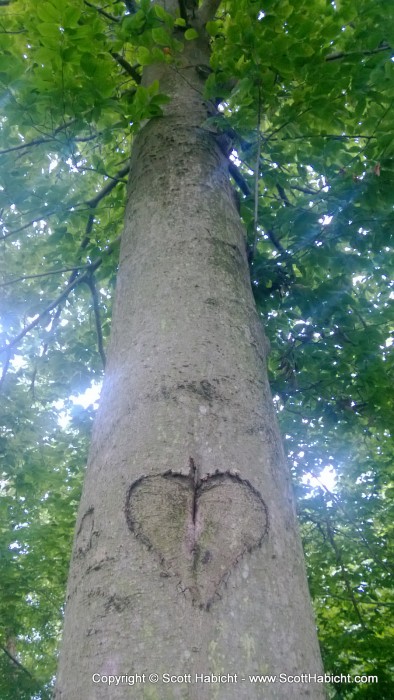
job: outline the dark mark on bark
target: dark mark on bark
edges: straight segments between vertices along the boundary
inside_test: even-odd
[[[155,396],[151,397],[155,400],[163,399],[177,401],[180,393],[184,392],[195,395],[211,404],[214,399],[221,400],[221,395],[217,388],[214,384],[219,385],[219,379],[213,379],[210,381],[203,379],[204,380],[198,381],[179,382],[171,386],[163,385]]]
[[[126,609],[130,609],[132,602],[132,596],[121,596],[114,594],[108,598],[105,604],[105,611],[109,612],[113,610],[119,613]]]
[[[82,518],[79,528],[78,528],[76,541],[77,543],[76,550],[76,554],[80,556],[84,555],[91,549],[92,545],[92,540],[94,524],[94,508],[91,506],[85,513]]]

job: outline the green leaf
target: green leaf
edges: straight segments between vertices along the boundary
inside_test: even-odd
[[[58,9],[48,2],[39,3],[37,7],[36,11],[38,18],[44,22],[53,22],[57,23],[60,22],[61,14]]]
[[[160,45],[167,46],[169,46],[171,42],[171,38],[167,31],[164,28],[161,27],[152,29],[152,37],[155,42]]]
[[[139,64],[143,66],[145,65],[149,65],[151,62],[151,57],[152,59],[151,53],[149,49],[143,46],[139,46],[137,50],[137,60]]]
[[[75,27],[78,25],[78,21],[81,15],[81,8],[73,6],[68,6],[70,7],[65,7],[63,17],[64,25],[68,27]]]
[[[174,19],[173,19],[172,15],[165,11],[165,9],[160,5],[155,5],[154,7],[154,11],[157,17],[165,23],[170,27],[172,27],[174,23]]]
[[[59,41],[60,37],[60,28],[58,24],[52,23],[42,23],[38,25],[38,30],[41,35],[45,37],[52,37]]]
[[[221,26],[219,22],[215,21],[210,21],[205,24],[207,32],[210,36],[214,37],[219,33]]]
[[[186,40],[190,41],[195,39],[198,38],[198,33],[194,28],[190,28],[186,30],[184,34]]]

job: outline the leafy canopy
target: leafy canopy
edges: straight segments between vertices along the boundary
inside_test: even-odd
[[[393,472],[393,360],[392,285],[394,133],[392,114],[394,98],[394,6],[382,0],[208,0],[204,4],[212,50],[210,66],[201,66],[206,76],[206,97],[219,107],[210,124],[232,142],[230,174],[239,197],[251,267],[252,287],[272,345],[270,360],[271,383],[295,480],[310,582],[327,670],[334,673],[378,674],[379,684],[338,684],[331,687],[332,698],[388,698],[393,681],[390,659],[392,644],[392,596]],[[143,119],[160,118],[167,99],[156,82],[147,87],[140,85],[143,66],[164,61],[175,69],[186,41],[195,41],[201,29],[194,19],[196,2],[181,2],[175,15],[148,0],[99,4],[81,0],[8,0],[0,3],[0,307],[1,319],[0,538],[2,594],[0,598],[0,696],[5,699],[48,698],[53,677],[71,540],[93,410],[82,408],[76,397],[102,378],[122,223],[130,148]]]

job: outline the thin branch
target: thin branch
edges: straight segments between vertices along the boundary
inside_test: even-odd
[[[289,185],[289,188],[307,194],[311,195],[315,195],[319,194],[321,190],[316,190],[309,188],[299,186],[295,185]]]
[[[325,57],[325,62],[337,60],[348,57],[355,56],[365,55],[366,56],[376,54],[385,51],[391,51],[392,47],[386,44],[371,50],[358,50],[350,52],[336,52]]]
[[[58,210],[52,210],[45,213],[33,219],[17,228],[10,231],[0,236],[0,241],[5,240],[25,230],[31,226],[35,223],[45,220],[51,216],[52,216],[58,212]],[[70,204],[69,207],[65,208],[62,212],[62,214],[76,206],[74,204]]]
[[[21,30],[9,31],[4,30],[0,31],[0,34],[10,35],[14,35],[23,33],[27,33],[27,30],[25,29],[19,29]],[[0,5],[1,7],[1,3],[0,1]],[[9,3],[4,3],[7,4]]]
[[[141,76],[138,72],[135,66],[133,66],[118,53],[111,50],[110,52],[111,56],[115,59],[134,80],[137,84],[141,84]]]
[[[255,256],[257,248],[257,242],[258,214],[259,192],[260,163],[261,151],[261,132],[260,128],[261,120],[261,88],[259,85],[258,96],[257,132],[257,149],[255,169],[254,188],[254,209],[253,232],[253,241],[251,255],[251,260],[253,260]]]
[[[317,138],[320,139],[329,139],[341,141],[347,140],[364,139],[369,140],[378,138],[376,136],[363,134],[346,135],[336,134],[306,134],[299,136],[286,136],[280,139],[276,138],[268,137],[270,141],[293,141],[311,139]],[[287,125],[291,122],[286,122],[283,126]]]
[[[374,601],[360,600],[357,605],[371,605],[375,607],[394,607],[394,603]],[[332,592],[328,595],[321,596],[327,600],[333,599],[341,600],[347,602],[352,602],[350,599],[342,596],[334,595]]]
[[[3,385],[9,368],[13,352],[12,354],[11,350],[7,355],[4,363],[0,380],[0,392],[1,390]]]
[[[35,680],[34,677],[29,670],[22,665],[4,646],[1,646],[2,651],[5,653],[12,662],[32,679]],[[7,4],[5,3],[1,3],[0,1],[0,5],[3,4]]]
[[[86,272],[76,277],[54,301],[53,301],[39,314],[35,318],[31,323],[24,327],[20,333],[16,335],[10,343],[0,348],[0,354],[6,351],[10,351],[33,329],[54,309],[62,302],[66,300],[70,293],[77,285],[86,280],[91,270],[87,270]]]
[[[277,128],[273,130],[269,135],[269,133],[264,137],[264,141],[265,143],[271,140],[273,136],[290,124],[294,123],[295,118],[293,116],[292,118],[288,120],[283,124]],[[297,118],[301,117],[311,109],[312,108],[308,107],[299,113],[298,113],[296,117]]]
[[[327,531],[327,536],[330,543],[334,551],[337,563],[339,566],[342,573],[343,579],[347,593],[352,603],[355,612],[360,624],[364,631],[369,632],[365,624],[357,603],[355,596],[353,592],[351,584],[349,580],[348,572],[343,563],[341,553],[335,541],[334,535],[328,518],[326,523]]]
[[[276,237],[274,231],[270,229],[266,231],[266,232],[270,241],[271,241],[274,246],[280,253],[280,254],[284,256],[287,255],[287,251],[284,248],[280,242]]]
[[[110,255],[120,240],[118,236],[96,260],[92,262],[86,270],[81,275],[76,275],[72,281],[67,286],[59,296],[52,302],[29,324],[22,329],[22,331],[13,338],[10,343],[0,347],[0,354],[5,352],[9,354],[9,358],[8,365],[12,355],[11,352],[26,335],[32,330],[54,309],[67,299],[69,295],[77,285],[87,281],[89,277],[102,263],[104,255]]]
[[[38,138],[28,142],[2,150],[0,150],[0,155],[2,155],[21,150],[34,146],[44,144],[56,140],[55,137],[58,133],[72,125],[77,120],[73,120],[69,122],[60,126],[53,131],[52,135],[41,138]]]
[[[98,295],[94,277],[93,272],[88,279],[87,282],[92,295],[93,306],[96,326],[98,348],[104,370],[106,365],[106,357],[105,353],[101,322],[100,315],[100,307]]]
[[[42,357],[47,353],[49,346],[49,341],[51,336],[53,337],[60,322],[61,315],[63,307],[60,303],[54,315],[51,320],[51,324],[49,334],[49,336],[42,346]],[[31,385],[32,392],[34,395],[34,385],[35,379],[37,372],[37,366],[33,374]]]
[[[61,274],[67,272],[72,272],[77,270],[86,269],[90,266],[88,264],[86,265],[67,267],[58,269],[42,273],[35,274],[22,276],[12,279],[0,284],[0,288],[12,285],[26,280],[45,277],[57,274]]]
[[[78,204],[71,203],[60,212],[64,213],[73,209],[80,209],[83,207],[95,208],[100,201],[108,194],[109,194],[119,182],[125,184],[122,179],[129,171],[129,164],[127,164],[113,176],[111,181],[100,190],[96,195],[89,200]],[[44,212],[39,216],[17,228],[12,230],[7,233],[0,236],[0,241],[4,240],[28,228],[35,223],[45,220],[57,213],[60,213],[58,209],[55,210]]]
[[[204,1],[199,10],[197,15],[199,22],[204,26],[208,21],[213,20],[219,7],[221,3],[221,0],[204,0]]]
[[[276,184],[276,188],[281,199],[284,202],[285,206],[293,206],[289,200],[283,187],[278,183]]]
[[[375,562],[379,564],[382,568],[390,574],[394,573],[392,567],[386,565],[385,563],[377,553],[365,536],[355,520],[351,517],[350,517],[348,512],[343,506],[340,499],[322,482],[312,472],[312,474],[319,482],[321,488],[328,494],[330,498],[343,513],[347,521],[353,525],[358,536],[364,544],[367,550],[371,555]]]
[[[110,21],[118,23],[119,22],[119,18],[106,12],[106,11],[101,8],[94,5],[86,0],[84,0],[84,4],[94,9],[100,14],[110,20]]]
[[[96,207],[99,202],[108,194],[113,190],[115,186],[119,183],[124,176],[128,174],[130,167],[129,163],[118,171],[111,181],[98,192],[96,196],[85,202],[85,204],[92,208]]]

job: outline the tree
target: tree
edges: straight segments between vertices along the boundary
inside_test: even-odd
[[[272,2],[263,9],[255,2],[140,3],[38,3],[15,1],[3,10],[1,78],[7,87],[1,132],[4,280],[2,405],[7,462],[4,468],[4,504],[10,507],[11,536],[4,533],[6,600],[2,661],[9,679],[6,692],[31,697],[49,676],[43,661],[60,625],[42,601],[57,607],[65,577],[64,551],[69,537],[81,474],[77,454],[87,432],[86,417],[76,411],[63,438],[56,418],[101,372],[105,352],[131,138],[132,158],[112,335],[102,397],[80,509],[70,582],[64,658],[57,697],[107,696],[106,686],[92,686],[91,673],[255,673],[316,671],[320,669],[288,483],[265,376],[266,345],[250,292],[248,257],[254,295],[270,336],[272,384],[300,489],[306,490],[302,475],[319,474],[325,462],[335,466],[340,491],[307,488],[300,511],[328,670],[340,661],[351,673],[379,671],[379,686],[333,685],[338,697],[382,697],[390,686],[388,625],[379,615],[390,610],[387,546],[392,520],[389,428],[393,402],[386,388],[390,367],[389,260],[392,215],[391,52],[388,30],[391,9],[374,3],[335,5]],[[323,685],[264,685],[267,697],[322,696]],[[189,686],[186,682],[160,686],[159,697],[211,696],[213,685]],[[258,697],[262,686],[215,684],[216,696]],[[134,687],[135,697],[155,697],[155,685]],[[338,658],[338,616],[353,645],[341,639]],[[114,698],[130,693],[126,684],[111,689]],[[59,561],[55,576],[48,567]]]

